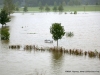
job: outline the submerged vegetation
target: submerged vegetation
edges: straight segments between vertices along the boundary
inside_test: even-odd
[[[66,32],[66,37],[73,37],[74,35],[74,33],[72,32]]]
[[[74,11],[74,14],[77,14],[77,11]]]
[[[0,30],[1,40],[9,40],[10,35],[9,30],[8,26],[7,28],[6,25],[7,24],[5,23],[10,22],[10,18],[9,15],[5,9],[2,9],[0,13],[0,23],[1,25],[2,23],[2,28]],[[5,24],[5,27],[3,27],[4,26]]]
[[[9,40],[10,35],[9,30],[8,28],[4,27],[1,29],[1,40]]]
[[[58,53],[66,54],[80,56],[87,56],[91,58],[99,58],[100,60],[100,52],[96,51],[98,50],[92,51],[84,51],[81,49],[66,49],[62,47],[57,47],[59,48],[55,47],[39,47],[35,45],[25,45],[24,47],[20,45],[11,45],[10,44],[9,49],[21,49],[19,48],[23,47],[23,50],[28,51],[33,51],[31,50],[40,51],[46,51]]]
[[[84,7],[85,7],[85,11],[100,11],[100,5],[94,6],[96,5],[89,5],[85,6],[64,6],[63,8],[63,12],[67,11],[65,12],[76,11],[74,10],[79,11],[84,11]],[[42,10],[40,11],[45,12],[45,10],[43,6],[41,8],[39,7],[28,7],[28,11],[39,11]],[[49,6],[50,10],[50,12],[54,11],[58,12],[58,6],[53,7],[55,6]],[[24,10],[23,9],[23,8],[19,7],[19,12]]]

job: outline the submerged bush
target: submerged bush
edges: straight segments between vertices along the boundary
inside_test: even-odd
[[[65,34],[67,35],[65,36],[69,37],[73,37],[74,36],[73,32],[69,32]]]
[[[9,29],[7,28],[2,28],[1,31],[1,40],[9,40],[10,32],[9,34]]]
[[[77,14],[77,11],[74,11],[74,14]]]

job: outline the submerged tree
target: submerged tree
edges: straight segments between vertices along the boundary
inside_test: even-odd
[[[10,35],[9,30],[8,28],[2,28],[1,31],[1,40],[9,40]]]
[[[68,32],[67,34],[66,32],[66,37],[73,37],[74,35],[74,33],[72,32]]]
[[[5,10],[1,10],[0,15],[0,23],[3,25],[1,26],[6,25],[7,22],[10,22],[10,17],[9,17],[7,12]]]
[[[62,38],[64,36],[65,32],[64,27],[60,25],[62,24],[60,23],[53,23],[51,27],[50,28],[50,33],[52,34],[52,38],[56,41],[57,41],[57,49],[58,47],[58,40]]]

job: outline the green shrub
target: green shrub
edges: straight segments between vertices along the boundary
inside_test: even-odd
[[[69,37],[73,37],[74,35],[74,33],[73,32],[70,32],[66,33],[66,36]]]
[[[9,34],[9,29],[7,28],[2,28],[1,31],[1,40],[9,40],[10,32]]]
[[[74,14],[77,14],[77,11],[74,11]]]

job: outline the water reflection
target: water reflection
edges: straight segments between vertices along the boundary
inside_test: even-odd
[[[60,52],[58,52],[52,51],[52,56],[54,60],[55,58],[54,62],[57,63],[55,62],[60,60],[61,62],[62,58],[62,55],[64,55]]]
[[[25,49],[23,50],[29,53],[30,53],[34,50],[31,49],[27,50]]]
[[[8,45],[9,44],[9,40],[1,40],[1,43],[4,45]]]
[[[53,74],[56,75],[61,75],[62,70],[63,58],[63,53],[59,52],[52,51],[52,64]]]

